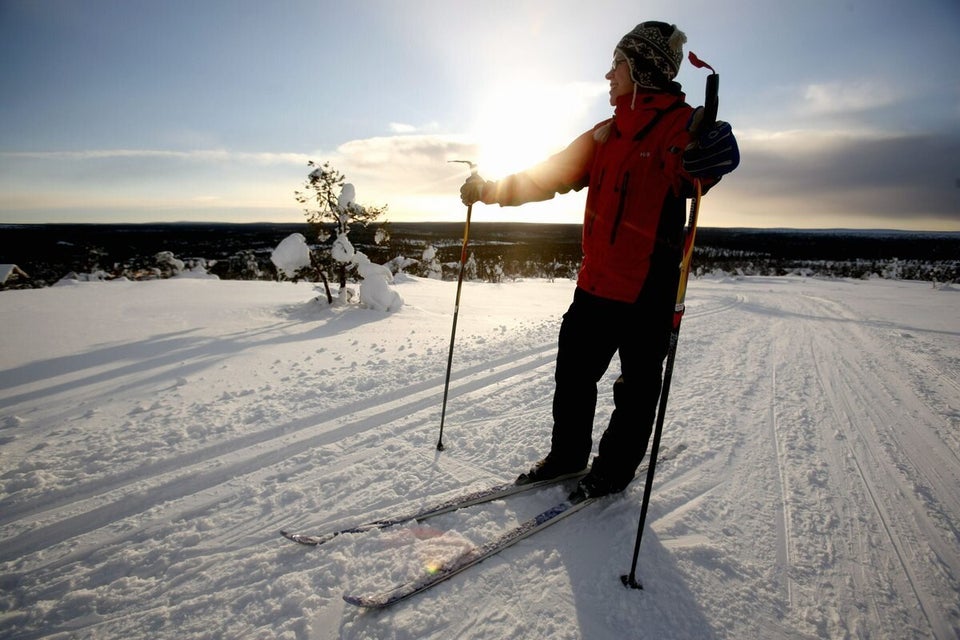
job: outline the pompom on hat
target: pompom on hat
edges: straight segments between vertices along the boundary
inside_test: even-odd
[[[615,50],[625,57],[630,67],[631,78],[635,84],[644,89],[674,92],[676,87],[673,80],[677,75],[683,59],[683,45],[687,40],[686,35],[674,25],[655,21],[650,21],[639,24],[621,39]]]

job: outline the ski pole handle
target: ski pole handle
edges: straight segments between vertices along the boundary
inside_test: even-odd
[[[714,125],[716,121],[718,110],[719,76],[713,67],[700,59],[691,51],[688,55],[688,59],[692,65],[698,68],[704,68],[708,69],[712,72],[707,78],[706,83],[704,109],[703,117],[698,130],[702,131]]]
[[[706,80],[704,115],[700,130],[708,130],[716,123],[718,111],[718,107],[719,75],[716,72],[709,74]]]
[[[472,161],[464,160],[449,160],[448,163],[461,163],[469,165],[472,177],[478,174],[478,165]]]

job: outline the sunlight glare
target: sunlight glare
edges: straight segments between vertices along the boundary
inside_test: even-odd
[[[500,85],[500,89],[491,93],[481,106],[474,134],[480,151],[477,160],[481,176],[495,179],[531,167],[566,147],[578,135],[593,125],[586,117],[588,109],[607,88],[601,83],[578,83],[562,85],[533,84],[529,82],[511,82]]]

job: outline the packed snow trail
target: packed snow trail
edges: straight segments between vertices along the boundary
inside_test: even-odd
[[[570,282],[465,283],[442,454],[434,450],[455,284],[407,278],[395,285],[407,304],[396,313],[320,306],[310,285],[184,280],[102,283],[0,293],[0,569],[0,636],[12,638],[99,637],[430,638],[547,637],[723,638],[958,637],[960,622],[960,290],[908,282],[788,278],[710,278],[691,281],[664,435],[664,446],[684,445],[684,455],[659,465],[637,575],[645,591],[625,590],[618,578],[629,566],[643,486],[638,478],[620,498],[602,502],[406,603],[376,614],[344,606],[340,595],[388,588],[493,537],[564,497],[560,487],[384,531],[345,536],[313,550],[277,538],[277,528],[328,529],[418,506],[511,478],[543,454],[548,439],[557,329],[574,289]],[[615,365],[601,384],[596,436],[611,409]]]
[[[926,377],[915,389],[906,381],[917,373],[910,361],[926,341],[923,330],[869,317],[853,310],[861,301],[860,283],[833,283],[831,296],[797,287],[794,295],[782,296],[782,286],[767,294],[753,291],[741,308],[739,324],[721,329],[738,335],[742,361],[729,369],[740,371],[742,396],[729,418],[731,423],[751,421],[757,433],[741,432],[744,442],[730,448],[728,468],[744,464],[754,467],[758,478],[767,477],[769,503],[778,526],[771,547],[782,606],[798,617],[796,624],[817,620],[806,632],[821,637],[859,636],[877,620],[881,629],[897,629],[907,637],[953,637],[958,626],[958,607],[946,595],[957,590],[960,562],[957,552],[960,474],[956,452],[956,413],[944,415],[927,402]],[[730,509],[734,523],[745,522],[764,512],[753,501],[740,505],[736,483],[727,483],[729,496],[719,486],[710,499]],[[946,380],[957,380],[955,361],[943,374]],[[700,340],[711,340],[712,329],[703,327]]]

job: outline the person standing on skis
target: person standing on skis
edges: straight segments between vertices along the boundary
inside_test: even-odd
[[[582,471],[589,463],[598,384],[618,350],[622,371],[613,386],[615,408],[600,441],[597,456],[571,496],[574,501],[621,491],[631,482],[647,449],[661,389],[663,362],[667,354],[679,279],[687,198],[694,194],[693,184],[698,178],[705,190],[739,165],[739,149],[729,124],[719,122],[703,131],[698,130],[702,110],[687,105],[680,85],[674,81],[682,61],[686,37],[675,25],[644,21],[623,37],[615,48],[612,66],[606,74],[613,116],[576,138],[567,148],[538,165],[494,182],[472,175],[461,188],[461,199],[467,206],[477,202],[510,206],[550,199],[557,195],[588,187],[582,233],[583,259],[573,300],[562,321],[558,342],[550,453],[515,480],[520,485]]]

